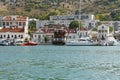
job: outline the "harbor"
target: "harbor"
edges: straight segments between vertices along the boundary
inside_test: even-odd
[[[0,0],[0,80],[120,80],[120,4],[120,0]]]

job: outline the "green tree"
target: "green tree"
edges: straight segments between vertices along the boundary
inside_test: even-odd
[[[56,10],[51,12],[47,15],[47,19],[49,19],[50,16],[56,15],[60,15],[60,11],[58,10]]]
[[[111,26],[109,26],[109,32],[113,32],[114,30],[115,29]]]
[[[50,40],[49,39],[46,35],[44,38],[45,43],[46,43]]]
[[[110,16],[108,15],[98,14],[97,16],[100,21],[109,21],[110,20]]]
[[[69,26],[70,29],[74,29],[79,28],[79,22],[77,21],[72,21]],[[80,27],[81,29],[82,25],[80,22]]]
[[[96,27],[91,30],[93,31],[97,31],[97,28]]]
[[[34,30],[36,29],[36,21],[32,20],[34,21],[30,21],[29,24],[29,33],[30,33]]]

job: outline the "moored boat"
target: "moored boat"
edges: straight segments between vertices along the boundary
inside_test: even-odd
[[[91,40],[86,38],[78,38],[80,39],[76,39],[72,41],[67,41],[66,44],[68,46],[93,46],[98,45]]]
[[[0,42],[0,46],[8,46],[9,45],[8,41],[5,40]]]
[[[39,45],[37,43],[30,41],[28,41],[23,43],[19,46],[34,46]]]

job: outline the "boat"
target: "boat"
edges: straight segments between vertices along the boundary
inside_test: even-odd
[[[39,45],[37,43],[30,41],[26,41],[28,42],[25,42],[19,45],[22,46],[34,46]]]
[[[120,44],[114,37],[107,37],[109,38],[105,41],[101,41],[100,40],[99,45],[104,46],[119,46]]]
[[[14,42],[9,40],[4,40],[0,41],[0,46],[15,46]]]
[[[4,40],[0,42],[0,46],[8,46],[9,44],[7,40]]]
[[[54,37],[52,41],[52,44],[55,45],[65,45],[65,34],[66,34],[65,30],[58,30],[54,31]]]
[[[19,46],[25,42],[23,41],[17,41],[15,42],[16,46]]]
[[[80,39],[76,39],[72,41],[66,41],[66,46],[93,46],[98,45],[91,40],[92,39],[82,38],[78,38]]]

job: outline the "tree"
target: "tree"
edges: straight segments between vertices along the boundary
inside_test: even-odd
[[[99,14],[95,16],[101,21],[109,21],[110,20],[110,16],[108,15]]]
[[[114,30],[115,29],[111,26],[109,26],[109,32],[113,32]]]
[[[45,43],[46,43],[50,40],[49,39],[46,35],[44,38]]]
[[[36,29],[36,21],[32,20],[34,21],[30,21],[29,24],[29,33],[32,33],[30,32]]]
[[[60,15],[60,11],[58,10],[57,10],[50,12],[47,16],[48,20],[50,16],[56,15]]]
[[[97,28],[96,27],[91,30],[93,31],[97,31]]]
[[[77,21],[72,21],[69,26],[70,29],[75,29],[79,27],[79,22]],[[81,29],[82,25],[80,22],[80,27]]]

